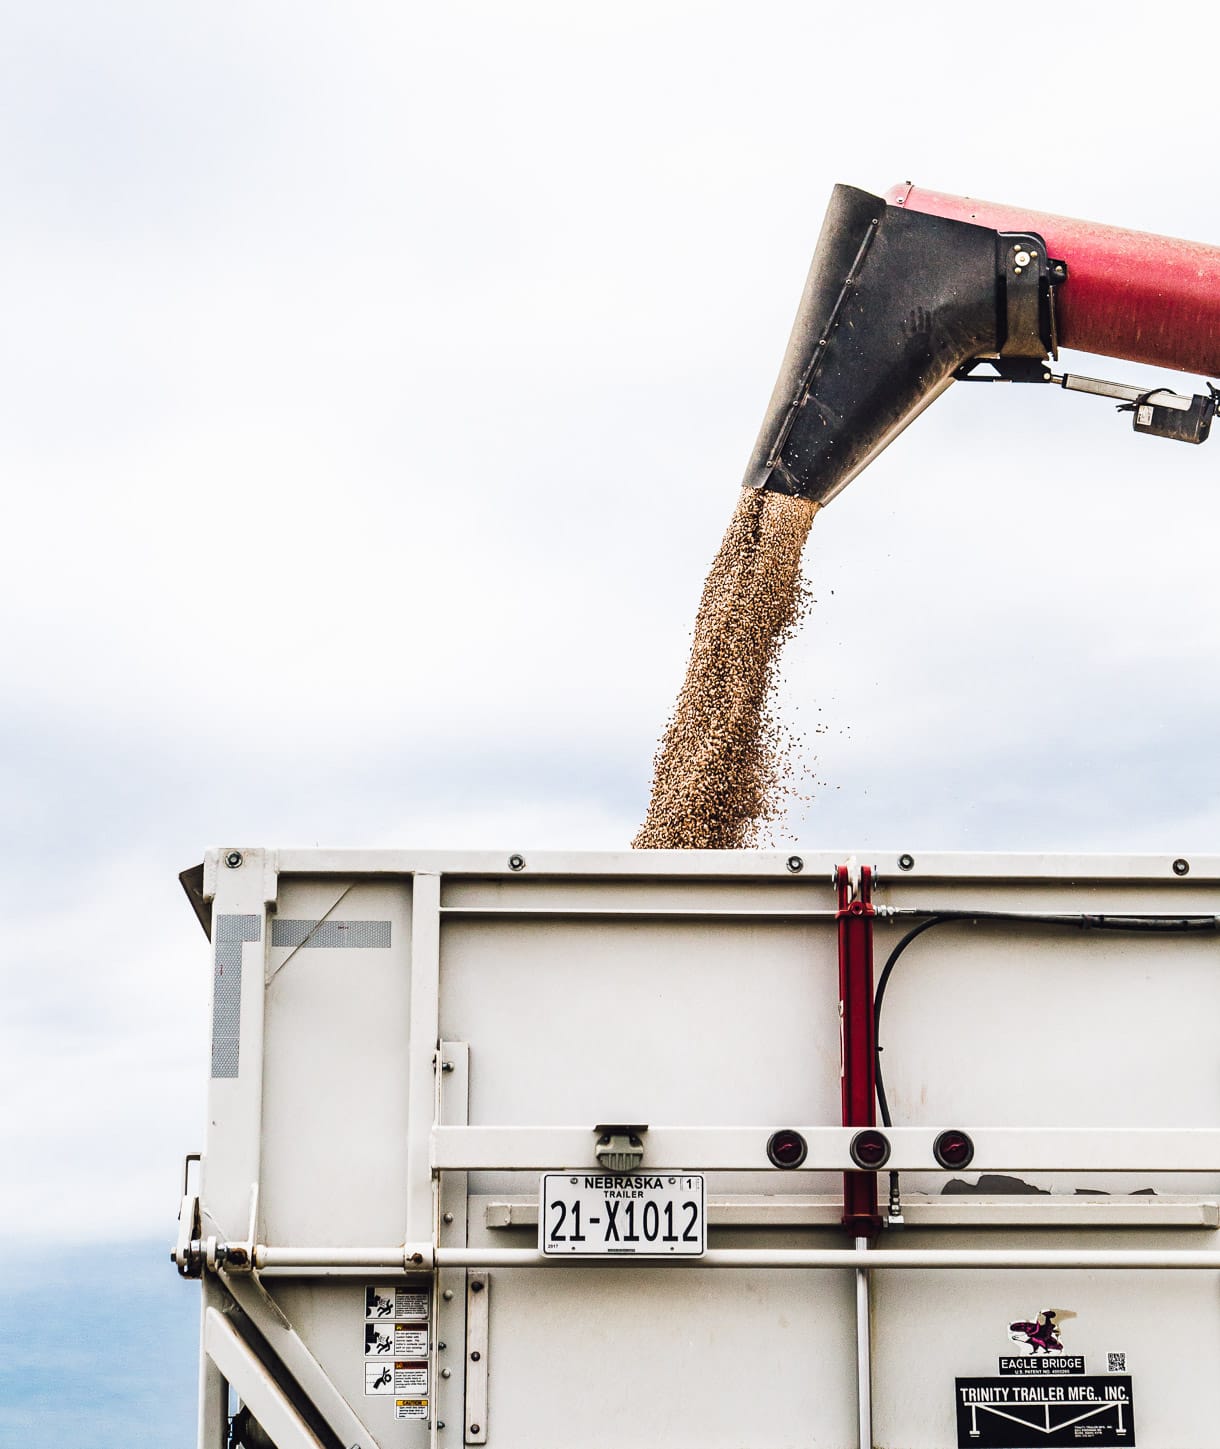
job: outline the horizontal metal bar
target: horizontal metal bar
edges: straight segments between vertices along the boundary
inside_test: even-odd
[[[372,1271],[387,1282],[404,1281],[419,1273],[419,1268],[407,1270],[400,1264],[396,1266],[374,1265],[333,1265],[301,1263],[289,1266],[279,1264],[261,1269],[259,1273],[260,1280],[285,1279],[314,1279],[345,1282],[366,1280]]]
[[[1163,1268],[1220,1270],[1220,1251],[1144,1250],[906,1250],[814,1249],[762,1250],[711,1250],[697,1258],[636,1260],[656,1266],[756,1269],[955,1269],[978,1268],[1017,1269],[1159,1269]],[[442,1249],[444,1265],[496,1268],[549,1266],[593,1261],[599,1264],[611,1260],[549,1256],[530,1249]],[[615,1257],[616,1264],[630,1260]]]
[[[666,885],[678,880],[744,880],[766,878],[830,884],[833,869],[854,852],[801,851],[803,871],[795,878],[786,865],[790,852],[713,851],[528,852],[522,870],[510,868],[507,852],[473,851],[346,850],[291,848],[276,852],[280,875],[403,877],[422,870],[448,877],[481,877],[506,881],[657,880]],[[896,885],[933,880],[1071,884],[1100,881],[1167,887],[1182,893],[1220,880],[1220,854],[1189,855],[1190,875],[1178,880],[1172,870],[1173,854],[1111,854],[991,853],[921,851],[910,842],[898,842],[894,849],[856,851],[863,863],[875,864],[881,877]],[[905,869],[898,868],[899,856],[913,849],[915,861]]]
[[[535,905],[516,907],[507,904],[491,906],[460,905],[442,906],[439,912],[443,918],[504,919],[539,919],[638,920],[752,922],[756,921],[832,923],[838,918],[833,910],[765,909],[702,909],[683,907],[669,909],[661,907],[594,907],[575,905],[557,905]]]
[[[435,1253],[430,1243],[409,1243],[385,1247],[358,1246],[345,1248],[321,1246],[285,1247],[258,1245],[254,1251],[254,1267],[258,1269],[324,1266],[335,1268],[349,1267],[398,1269],[410,1273],[430,1270]]]
[[[970,1133],[975,1146],[969,1172],[1220,1172],[1220,1128],[974,1128],[968,1123],[951,1124]],[[590,1127],[434,1127],[432,1135],[432,1170],[497,1170],[602,1172],[595,1155],[598,1134]],[[766,1156],[766,1145],[775,1128],[792,1124],[750,1127],[650,1127],[644,1137],[642,1171],[776,1171]],[[808,1154],[799,1172],[856,1170],[849,1147],[858,1129],[821,1126],[794,1126],[808,1141]],[[946,1171],[935,1162],[933,1143],[945,1126],[883,1129],[892,1150],[883,1170]]]
[[[1220,1228],[1220,1204],[1215,1199],[1181,1195],[1084,1195],[1004,1194],[975,1197],[957,1193],[947,1196],[907,1195],[901,1205],[906,1226],[941,1230],[989,1226],[1047,1227],[1060,1229],[1131,1228]],[[842,1194],[767,1195],[763,1194],[712,1195],[707,1202],[707,1222],[711,1228],[839,1228],[843,1216]],[[495,1230],[536,1228],[539,1216],[538,1195],[483,1198],[482,1218],[486,1227]]]
[[[635,1256],[586,1258],[545,1255],[533,1249],[465,1248],[438,1248],[434,1257],[439,1268],[542,1268],[603,1265],[674,1269],[689,1268],[728,1269],[839,1269],[950,1270],[980,1268],[1009,1269],[1145,1269],[1220,1270],[1220,1247],[1214,1250],[1141,1249],[751,1249],[711,1250],[698,1257],[680,1258]],[[281,1266],[275,1270],[277,1276],[314,1276],[332,1271],[330,1264],[320,1261],[311,1265],[299,1260],[295,1267]],[[378,1250],[365,1265],[343,1264],[344,1273],[383,1269],[390,1250]],[[261,1250],[275,1253],[291,1252],[300,1260],[303,1250]]]

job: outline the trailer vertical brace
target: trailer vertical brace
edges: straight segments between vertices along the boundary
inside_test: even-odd
[[[853,890],[852,872],[846,864],[836,867],[841,1057],[842,1126],[874,1127],[876,1123],[875,1050],[873,959],[874,908],[871,901],[872,868],[861,867],[857,888]],[[844,1173],[844,1226],[853,1238],[874,1238],[880,1230],[875,1172]]]

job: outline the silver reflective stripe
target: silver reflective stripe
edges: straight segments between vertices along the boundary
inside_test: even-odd
[[[302,948],[389,948],[391,944],[391,922],[387,920],[296,920],[275,918],[272,923],[272,947]]]
[[[254,914],[242,915],[221,915],[216,918],[214,930],[215,950],[214,993],[211,1078],[233,1078],[238,1077],[240,1038],[242,943],[259,941],[261,937],[261,916]]]

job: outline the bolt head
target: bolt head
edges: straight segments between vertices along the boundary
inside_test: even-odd
[[[1024,249],[1020,249],[1015,253],[1014,260],[1018,268],[1028,266],[1032,258],[1030,252]]]
[[[525,867],[525,860],[523,856],[519,854],[512,854],[508,859],[508,866],[513,872],[520,871]]]
[[[898,857],[898,865],[901,870],[906,871],[910,871],[915,866],[914,857],[908,853],[904,853]]]
[[[243,863],[243,856],[241,852],[235,850],[227,853],[225,857],[225,865],[231,869],[238,869]]]
[[[804,865],[803,858],[798,855],[793,855],[788,857],[786,864],[789,871],[794,874],[802,871]]]
[[[470,1432],[473,1434],[478,1434],[480,1431],[480,1426],[477,1424],[470,1424]]]
[[[1190,869],[1189,861],[1184,858],[1179,858],[1174,860],[1172,867],[1174,874],[1178,876],[1184,876],[1188,874]]]
[[[472,1292],[482,1292],[485,1284],[480,1280],[476,1280],[471,1285]]]

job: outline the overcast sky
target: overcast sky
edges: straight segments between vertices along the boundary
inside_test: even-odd
[[[898,180],[1220,242],[1211,166],[1215,133],[1213,7],[1188,2],[1154,25],[1142,4],[1080,4],[1049,12],[984,5],[309,3],[40,2],[6,6],[0,65],[3,536],[4,934],[0,1234],[90,1239],[172,1235],[181,1154],[201,1143],[210,960],[175,878],[211,844],[624,847],[644,809],[653,748],[681,675],[696,600],[762,419],[831,186],[841,180],[880,192]],[[816,520],[806,560],[818,606],[785,660],[785,708],[809,737],[813,800],[778,833],[815,849],[1206,849],[1217,841],[1219,443],[1200,449],[1135,436],[1107,403],[1050,389],[955,388]],[[1147,369],[1076,357],[1068,365],[1124,380],[1160,379]]]

